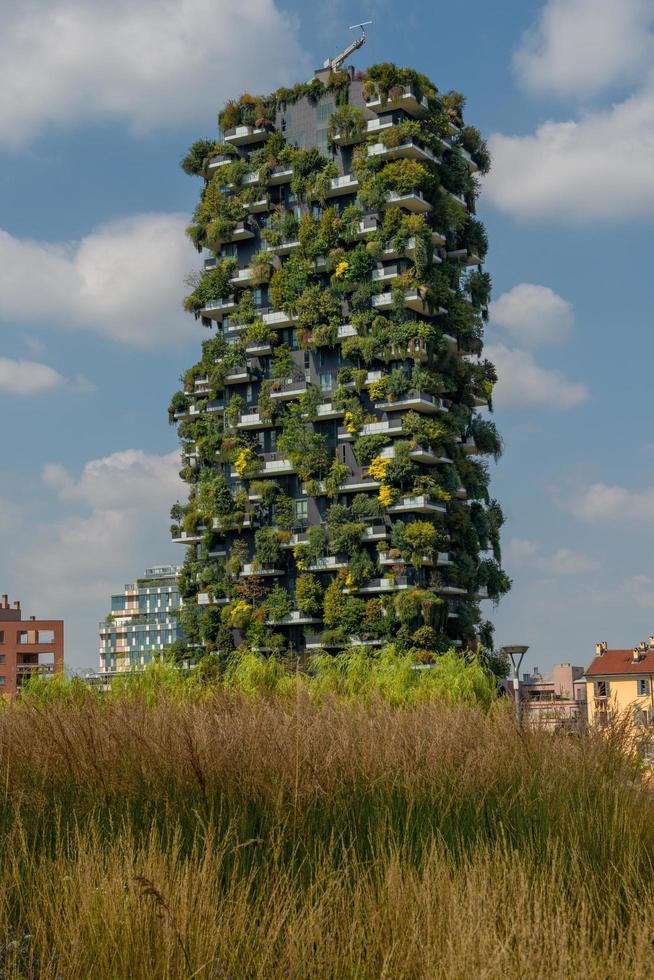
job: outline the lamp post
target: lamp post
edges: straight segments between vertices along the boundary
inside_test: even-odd
[[[515,705],[516,722],[519,727],[521,721],[521,710],[519,680],[519,672],[524,657],[529,647],[527,646],[513,645],[515,646],[506,646],[502,647],[500,652],[505,654],[510,658],[513,669],[513,681]]]

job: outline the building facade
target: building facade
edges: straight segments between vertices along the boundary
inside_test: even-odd
[[[654,724],[654,635],[646,642],[641,642],[632,649],[609,649],[606,642],[596,644],[596,656],[585,673],[590,722],[601,727],[613,721],[625,718],[633,722],[635,727],[641,729]]]
[[[140,669],[148,663],[154,653],[161,653],[183,636],[179,622],[180,598],[177,580],[179,570],[175,565],[147,568],[143,577],[137,579],[135,583],[125,585],[123,592],[112,595],[110,612],[104,621],[99,624],[99,652],[100,674],[110,674]]]
[[[519,682],[522,716],[525,721],[549,729],[555,730],[564,727],[574,727],[585,726],[588,722],[587,685],[584,676],[584,667],[567,664],[556,664],[552,671],[543,673],[536,666],[531,673],[525,673]],[[509,679],[506,684],[507,693],[514,697],[514,687],[513,680]]]
[[[490,647],[492,629],[479,612],[481,600],[500,598],[510,584],[499,563],[500,505],[489,496],[486,459],[501,454],[501,440],[488,415],[496,373],[481,351],[491,281],[482,268],[487,248],[485,228],[474,215],[478,172],[488,170],[488,154],[479,133],[462,121],[462,95],[440,95],[431,81],[415,71],[380,64],[364,72],[323,70],[309,83],[262,98],[244,96],[221,111],[221,141],[194,143],[182,166],[203,179],[201,197],[188,232],[205,260],[185,304],[208,331],[200,360],[188,370],[168,410],[182,441],[182,478],[189,484],[189,500],[171,509],[173,539],[188,548],[180,580],[188,639],[215,650],[243,642],[258,650],[332,650],[355,644],[378,647],[391,640],[425,658],[452,645]]]
[[[10,605],[6,594],[0,597],[0,694],[14,697],[19,692],[24,682],[32,676],[41,675],[49,676],[64,669],[64,624],[62,620],[38,620],[33,616],[23,621],[20,602],[16,601]]]

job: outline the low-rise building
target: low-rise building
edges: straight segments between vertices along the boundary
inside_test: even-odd
[[[64,669],[64,624],[62,620],[38,620],[33,616],[26,620],[22,618],[20,602],[16,601],[10,605],[7,594],[0,596],[0,695],[15,696],[20,690],[25,680],[35,675],[51,675]]]
[[[519,683],[522,716],[524,721],[548,728],[555,729],[565,726],[577,726],[587,724],[588,717],[586,684],[584,680],[584,667],[565,664],[556,664],[551,672],[541,673],[538,667],[534,667],[532,673],[525,673]],[[507,682],[507,692],[514,696],[513,680]]]
[[[140,669],[148,663],[154,653],[161,653],[183,636],[177,617],[181,604],[177,579],[180,569],[176,566],[167,565],[147,568],[143,577],[137,579],[135,583],[125,585],[123,592],[111,596],[111,611],[103,622],[99,624],[100,674],[117,673]]]
[[[639,727],[654,723],[654,636],[630,649],[609,649],[606,641],[596,644],[596,656],[585,673],[590,723],[602,726],[613,720],[628,717]]]

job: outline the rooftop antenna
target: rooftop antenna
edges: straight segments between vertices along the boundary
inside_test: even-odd
[[[323,66],[326,70],[328,68],[333,71],[337,71],[345,60],[355,51],[365,43],[367,36],[365,31],[365,27],[372,24],[372,20],[353,25],[348,28],[352,30],[360,29],[362,33],[345,49],[338,55],[332,59],[325,59]]]

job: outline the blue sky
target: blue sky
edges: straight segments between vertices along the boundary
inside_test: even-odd
[[[441,89],[458,88],[468,96],[467,119],[489,137],[495,165],[482,194],[480,212],[489,229],[494,301],[487,342],[500,370],[495,416],[506,441],[505,455],[493,474],[493,490],[507,513],[503,553],[515,589],[492,614],[498,642],[529,643],[531,664],[589,663],[597,639],[626,647],[654,632],[654,580],[649,553],[654,515],[654,440],[650,420],[651,225],[654,214],[654,12],[650,0],[505,0],[501,5],[471,0],[463,6],[366,0],[308,5],[280,0],[167,0],[118,0],[110,7],[84,0],[9,1],[0,13],[0,411],[4,422],[0,460],[0,590],[22,600],[28,614],[66,619],[68,662],[76,668],[97,663],[97,623],[108,610],[109,595],[150,565],[182,557],[168,540],[168,509],[180,493],[175,432],[167,425],[166,407],[182,371],[196,360],[203,329],[180,311],[185,276],[198,262],[182,231],[200,188],[177,165],[192,140],[214,134],[216,112],[228,97],[308,78],[313,68],[346,45],[352,18],[374,19],[367,45],[352,59],[358,67],[385,59],[428,72]]]

